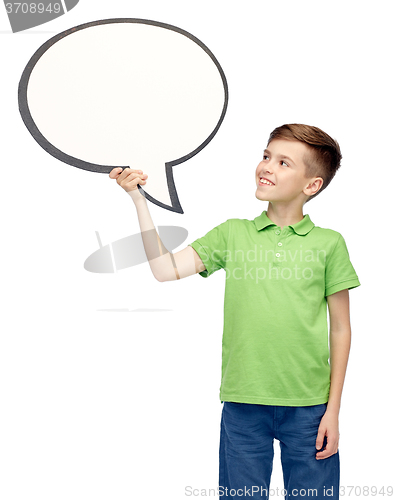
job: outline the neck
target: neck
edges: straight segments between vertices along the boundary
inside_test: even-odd
[[[278,204],[274,204],[271,202],[269,202],[267,211],[267,215],[270,220],[283,229],[284,226],[295,224],[299,222],[303,219],[303,210],[301,206],[293,207],[288,204],[286,205]]]

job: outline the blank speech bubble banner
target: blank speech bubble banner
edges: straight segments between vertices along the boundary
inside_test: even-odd
[[[22,75],[18,91],[19,108],[23,121],[34,138],[47,152],[63,162],[85,170],[108,174],[115,167],[140,169],[149,176],[146,191],[139,185],[140,190],[148,200],[168,210],[183,213],[174,183],[172,170],[173,166],[184,162],[202,150],[216,134],[225,116],[228,100],[228,88],[224,72],[213,54],[200,40],[180,28],[154,21],[122,18],[96,21],[74,27],[55,36],[42,45],[31,58]]]

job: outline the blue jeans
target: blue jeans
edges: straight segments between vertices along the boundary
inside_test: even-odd
[[[219,463],[219,489],[222,499],[258,498],[268,499],[270,492],[270,481],[274,457],[273,439],[279,440],[280,445],[285,495],[286,500],[296,500],[301,497],[330,500],[339,500],[339,452],[325,459],[318,460],[314,457],[318,451],[315,446],[318,429],[321,419],[325,412],[327,404],[300,407],[278,406],[224,402],[222,412]],[[327,445],[325,437],[323,448]]]

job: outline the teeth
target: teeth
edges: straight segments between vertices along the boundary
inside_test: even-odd
[[[260,182],[268,185],[274,185],[274,184],[270,182],[265,179],[260,178]]]

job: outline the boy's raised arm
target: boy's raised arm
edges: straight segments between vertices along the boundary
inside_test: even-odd
[[[176,280],[204,271],[205,267],[196,251],[190,245],[175,254],[173,254],[167,250],[160,239],[152,220],[145,197],[139,191],[137,185],[144,185],[148,176],[139,170],[115,168],[109,174],[110,178],[116,179],[118,184],[130,195],[135,204],[138,216],[143,243],[149,264],[154,277],[160,282]]]

